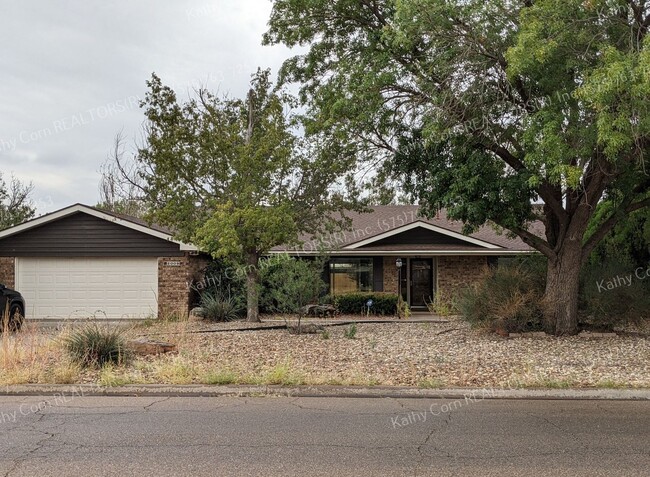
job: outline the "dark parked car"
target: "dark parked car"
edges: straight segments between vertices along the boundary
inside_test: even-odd
[[[24,299],[20,293],[14,290],[8,288],[4,285],[0,283],[0,315],[2,318],[0,332],[7,327],[10,331],[15,331],[20,329],[22,325],[25,313],[25,303]],[[8,317],[6,314],[8,311]]]

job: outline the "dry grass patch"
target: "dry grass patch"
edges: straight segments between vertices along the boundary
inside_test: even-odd
[[[106,387],[116,387],[136,383],[130,377],[128,373],[125,373],[123,369],[117,369],[113,364],[105,364],[100,371],[97,380],[97,384]]]
[[[66,357],[56,336],[45,334],[37,330],[34,325],[27,323],[20,332],[12,333],[2,333],[0,345],[0,362],[2,366],[0,370],[0,385],[8,385],[38,383],[52,383],[71,384],[79,381],[81,371],[80,367],[72,362]]]
[[[193,383],[200,373],[196,365],[190,360],[184,357],[174,356],[169,360],[161,360],[152,365],[152,379],[156,382],[168,384],[178,384],[180,385]]]
[[[210,371],[205,374],[202,378],[202,382],[209,385],[220,385],[239,384],[241,383],[241,379],[240,375],[236,372],[230,369],[217,369],[219,370]]]

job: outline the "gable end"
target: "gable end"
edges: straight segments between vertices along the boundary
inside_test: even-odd
[[[454,246],[459,248],[471,248],[482,249],[483,247],[460,239],[439,233],[422,227],[418,227],[401,233],[395,234],[360,247],[359,249],[370,247],[377,248],[403,245],[408,247],[409,245]]]
[[[78,212],[66,216],[0,239],[0,256],[9,257],[31,256],[38,257],[52,256],[69,257],[142,257],[183,256],[179,243],[158,238],[82,212]]]

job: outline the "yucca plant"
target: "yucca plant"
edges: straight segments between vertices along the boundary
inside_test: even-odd
[[[203,311],[205,319],[212,321],[232,321],[237,319],[241,316],[242,308],[238,300],[228,292],[228,293],[213,292],[215,293],[204,293],[201,297],[201,307]]]
[[[123,335],[124,331],[118,328],[111,328],[94,323],[86,325],[78,329],[72,330],[63,340],[65,349],[72,360],[85,367],[101,367],[107,364],[113,364],[117,365],[124,364],[128,359],[130,354]]]

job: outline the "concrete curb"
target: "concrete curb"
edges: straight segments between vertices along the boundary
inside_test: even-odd
[[[102,387],[88,384],[72,385],[46,385],[34,384],[7,386],[0,392],[0,396],[38,396],[61,395],[130,397],[142,396],[187,397],[220,397],[225,396],[248,397],[328,397],[351,398],[388,398],[447,399],[463,399],[467,397],[486,399],[557,400],[635,400],[650,401],[650,389],[499,389],[477,388],[425,389],[406,387],[299,386],[295,387],[273,386],[219,386],[197,385],[176,386],[172,385],[130,385],[118,387]]]

